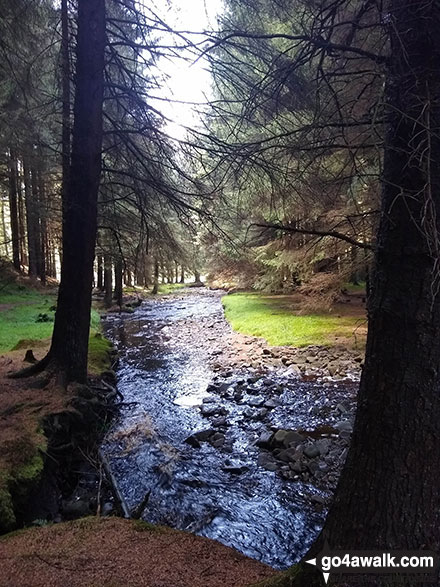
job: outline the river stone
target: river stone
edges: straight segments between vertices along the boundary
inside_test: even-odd
[[[248,467],[239,463],[231,461],[227,459],[222,467],[222,470],[228,473],[239,475],[244,473],[248,471]]]
[[[268,409],[272,409],[278,406],[278,402],[277,401],[273,399],[270,399],[266,401],[265,400],[264,407]]]
[[[248,405],[254,407],[260,407],[264,404],[265,400],[263,398],[259,398],[253,397],[248,400]]]
[[[304,449],[304,455],[310,459],[314,458],[320,455],[320,451],[319,450],[315,444],[308,444]]]
[[[297,460],[289,463],[289,466],[292,471],[296,473],[301,473],[303,469],[303,467],[301,461]]]
[[[330,449],[331,442],[329,439],[323,438],[324,439],[319,439],[315,444],[316,448],[318,449],[321,456],[326,456],[329,451],[329,447]]]
[[[305,440],[304,436],[299,433],[298,432],[293,430],[289,430],[285,436],[285,437],[283,441],[284,446],[289,447],[295,446],[299,443],[303,442]]]
[[[201,446],[200,442],[193,434],[185,439],[185,442],[194,448],[200,448]]]
[[[274,433],[269,432],[265,431],[267,432],[262,432],[260,436],[256,442],[256,445],[262,448],[266,448],[270,446],[271,441],[273,434]]]
[[[207,429],[201,430],[193,434],[194,437],[198,440],[202,442],[207,441],[215,432],[216,431],[211,428]]]
[[[287,430],[280,429],[275,432],[273,439],[273,444],[276,445],[283,445],[288,432]]]
[[[282,450],[277,454],[277,458],[282,461],[285,462],[289,462],[294,460],[298,458],[298,454],[295,448],[287,448],[289,449]]]
[[[219,416],[221,417],[214,418],[211,423],[212,423],[212,426],[217,427],[227,426],[227,420],[225,416]]]
[[[345,431],[352,432],[353,427],[351,422],[347,420],[343,420],[335,424],[335,428],[340,432]]]
[[[264,452],[259,454],[257,462],[258,465],[270,471],[274,471],[278,470],[278,466],[270,454]]]
[[[254,415],[254,410],[253,410],[248,406],[246,406],[243,411],[243,416],[246,418],[252,418]]]
[[[225,435],[221,433],[217,432],[211,436],[209,440],[210,444],[215,448],[219,448],[223,446],[225,442]]]

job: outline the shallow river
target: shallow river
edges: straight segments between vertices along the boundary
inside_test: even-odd
[[[105,320],[106,333],[114,342],[119,352],[118,385],[126,404],[109,434],[103,447],[128,507],[134,510],[149,492],[151,493],[142,519],[190,531],[217,540],[276,568],[286,568],[302,556],[319,531],[325,514],[310,507],[310,495],[318,491],[308,484],[283,480],[280,476],[257,465],[260,449],[254,445],[260,433],[274,427],[293,428],[322,422],[316,406],[322,402],[323,393],[316,384],[300,382],[290,370],[280,367],[259,380],[252,368],[226,373],[221,379],[222,395],[207,389],[218,374],[211,368],[212,356],[228,328],[224,322],[220,293],[195,290],[184,295],[145,301],[133,314],[114,315]],[[216,448],[206,441],[196,448],[184,441],[193,433],[214,426],[226,436],[224,444]],[[278,387],[278,405],[262,418],[258,416],[256,404],[267,396],[266,389],[269,384]],[[223,416],[209,419],[201,413],[201,406],[215,405]],[[242,394],[233,393],[238,383],[245,386]],[[245,391],[250,380],[252,394]]]

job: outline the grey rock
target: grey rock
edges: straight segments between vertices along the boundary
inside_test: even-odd
[[[305,440],[304,436],[299,433],[298,432],[293,430],[289,430],[285,436],[283,443],[286,447],[289,447],[295,445],[295,446]]]
[[[224,444],[226,439],[224,434],[217,432],[211,436],[209,440],[210,443],[213,447],[218,448],[222,447]]]
[[[273,399],[270,399],[264,402],[264,407],[268,409],[272,409],[278,406],[278,402],[277,401]]]
[[[198,431],[193,435],[200,441],[207,441],[215,432],[216,431],[211,428],[207,429],[203,430]]]
[[[297,451],[293,448],[287,448],[289,449],[282,450],[278,453],[277,458],[282,461],[287,462],[289,462],[297,459],[298,455]]]
[[[248,405],[249,405],[253,407],[261,407],[265,402],[266,401],[262,398],[260,398],[254,397],[247,401]]]
[[[315,444],[316,447],[319,451],[320,456],[324,456],[328,454],[330,448],[331,442],[329,439],[323,438],[324,439],[319,439]]]
[[[304,455],[310,459],[314,458],[320,455],[320,454],[319,450],[315,444],[308,444],[304,449]]]
[[[345,431],[352,432],[353,427],[351,422],[347,420],[343,420],[335,424],[335,428],[340,432]]]
[[[287,430],[279,429],[274,435],[273,439],[273,443],[276,445],[284,445],[284,441],[288,432]]]
[[[211,423],[212,423],[212,426],[216,427],[220,427],[227,426],[227,420],[225,416],[219,416],[221,417],[214,418]]]
[[[262,448],[266,448],[270,445],[272,437],[273,437],[273,433],[269,432],[262,432],[260,436],[256,442],[256,445]]]
[[[233,462],[229,461],[225,461],[225,463],[222,467],[222,470],[228,473],[238,475],[242,474],[248,471],[249,469],[248,467],[239,463]]]

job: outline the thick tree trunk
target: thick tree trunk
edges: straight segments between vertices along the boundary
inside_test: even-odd
[[[103,85],[105,38],[105,0],[78,0],[78,26],[76,56],[76,79],[72,149],[68,183],[63,203],[63,263],[50,357],[65,376],[66,381],[84,382],[87,377],[87,363],[94,253],[97,229],[97,200],[101,169]]]
[[[437,1],[411,2],[392,0],[390,12],[391,55],[387,83],[388,114],[390,122],[386,138],[381,219],[373,279],[373,289],[369,301],[369,328],[365,365],[362,377],[354,434],[345,467],[323,531],[332,548],[428,549],[440,552],[440,475],[440,300],[439,247],[440,213],[440,5]]]
[[[14,152],[11,148],[10,152],[9,163],[9,200],[10,222],[12,246],[13,265],[19,272],[21,268],[20,259],[20,243],[19,224],[18,211],[17,188],[17,160]]]

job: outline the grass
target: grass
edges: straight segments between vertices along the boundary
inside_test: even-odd
[[[177,290],[181,289],[187,286],[187,284],[184,284],[176,283],[174,284],[160,284],[158,293],[161,294],[169,294],[173,293]]]
[[[56,293],[40,290],[22,285],[12,284],[0,291],[0,352],[6,352],[19,348],[30,348],[35,342],[49,339],[52,334],[56,300]],[[109,353],[112,347],[111,343],[100,334],[100,317],[96,309],[91,310],[91,329],[89,343],[89,370],[91,374],[97,375],[110,366]]]
[[[270,346],[290,346],[301,347],[311,345],[324,345],[347,344],[355,347],[356,340],[353,334],[360,323],[359,316],[337,316],[326,313],[301,315],[295,314],[295,310],[286,305],[286,296],[267,296],[255,293],[238,293],[224,296],[222,300],[225,311],[226,318],[233,328],[240,333],[264,338]]]
[[[365,280],[360,282],[356,284],[350,283],[345,283],[343,287],[343,289],[344,289],[351,293],[358,293],[365,292],[366,288],[366,284]]]

